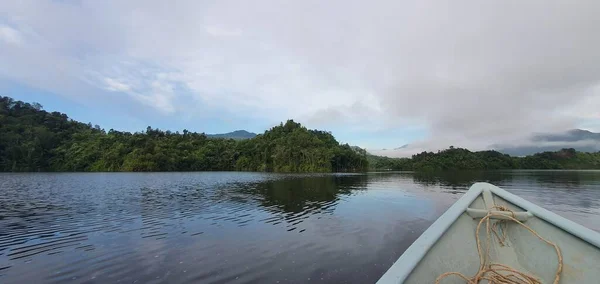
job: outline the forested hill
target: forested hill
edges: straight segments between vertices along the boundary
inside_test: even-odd
[[[391,158],[368,155],[370,165],[372,169],[400,170],[417,171],[471,170],[527,169],[600,169],[600,152],[591,153],[585,152],[578,152],[571,148],[558,151],[537,153],[529,156],[521,157],[514,157],[495,151],[483,151],[473,152],[466,149],[450,147],[449,149],[436,152],[424,152],[412,156],[412,158]]]
[[[131,133],[111,130],[107,132],[99,127],[75,121],[58,112],[46,112],[39,104],[23,102],[0,96],[0,171],[194,171],[227,170],[294,172],[360,171],[368,168],[365,150],[353,148],[346,144],[341,145],[330,133],[316,130],[309,130],[290,120],[250,139],[239,140],[229,139],[211,139],[202,133],[162,131],[148,127],[145,132]]]

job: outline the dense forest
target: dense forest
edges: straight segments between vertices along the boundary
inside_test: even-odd
[[[196,133],[185,130],[181,133],[161,130],[148,127],[145,132],[130,133],[113,130],[106,131],[97,126],[74,121],[65,114],[57,112],[47,112],[37,103],[28,103],[0,96],[0,171],[203,171],[222,170],[295,172],[365,171],[368,167],[365,150],[340,143],[328,132],[307,129],[294,121],[289,120],[251,139],[242,140],[211,138],[202,133]]]
[[[318,172],[363,171],[370,169],[420,171],[518,169],[600,169],[600,153],[577,152],[573,149],[565,149],[555,152],[545,152],[523,157],[514,157],[495,151],[483,151],[473,152],[466,149],[452,147],[439,152],[423,152],[408,158],[392,158],[369,155],[361,148],[338,143],[331,133],[317,130],[310,130],[291,120],[250,139],[233,139],[211,138],[204,134],[184,130],[180,133],[155,129],[148,127],[145,132],[130,133],[113,130],[106,131],[98,127],[72,120],[66,114],[46,111],[37,103],[28,103],[0,96],[0,171],[211,171],[215,170],[224,171]]]
[[[571,148],[553,152],[544,152],[524,157],[512,157],[493,150],[473,152],[466,149],[450,147],[449,149],[436,152],[424,152],[414,155],[410,158],[389,158],[369,155],[368,160],[372,169],[398,170],[413,171],[434,171],[457,170],[489,170],[512,169],[600,169],[600,152],[593,153],[583,152],[578,152]]]

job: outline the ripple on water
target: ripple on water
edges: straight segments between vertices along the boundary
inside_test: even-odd
[[[506,187],[512,191],[595,229],[600,227],[593,217],[598,214],[600,173],[517,173],[435,176],[400,173],[357,175],[287,175],[252,173],[46,174],[0,174],[0,283],[111,283],[115,282],[134,283],[257,283],[281,281],[304,282],[308,279],[352,283],[374,282],[419,234],[476,180],[490,181]],[[557,203],[556,193],[569,190]]]

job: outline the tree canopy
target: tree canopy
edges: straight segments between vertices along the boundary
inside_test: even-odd
[[[233,170],[256,171],[297,172],[363,171],[368,168],[365,150],[338,143],[329,132],[310,130],[291,120],[281,124],[251,139],[241,140],[210,138],[203,133],[190,132],[183,129],[183,133],[160,130],[148,127],[145,132],[130,133],[113,130],[106,131],[97,126],[74,121],[64,114],[57,112],[47,112],[37,103],[30,104],[7,97],[0,97],[0,171],[192,171]]]
[[[437,152],[423,152],[408,158],[392,158],[369,155],[361,148],[339,143],[330,132],[308,129],[290,119],[251,139],[239,140],[208,137],[204,134],[184,130],[180,133],[155,129],[149,126],[145,131],[132,133],[113,130],[106,131],[99,126],[78,122],[59,112],[47,112],[38,103],[27,103],[0,96],[0,171],[221,171],[324,172],[353,171],[373,169],[423,171],[466,170],[530,169],[600,169],[600,153],[577,152],[573,149],[540,153],[524,157],[514,157],[495,151],[483,151],[473,152],[466,149],[453,147]]]
[[[423,152],[412,156],[412,158],[393,158],[373,156],[368,157],[371,168],[376,169],[418,171],[472,170],[528,169],[600,169],[600,152],[592,153],[582,152],[578,152],[571,148],[553,152],[544,152],[524,157],[514,157],[492,150],[473,152],[466,149],[450,147],[449,149],[436,152]]]

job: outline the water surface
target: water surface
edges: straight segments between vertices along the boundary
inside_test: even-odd
[[[219,172],[201,173],[128,173],[0,174],[0,283],[298,283],[311,282],[364,283],[375,282],[419,235],[476,181],[489,181],[587,227],[600,231],[600,171],[503,171],[499,172],[459,172],[439,174],[393,173],[298,175],[284,174]]]

